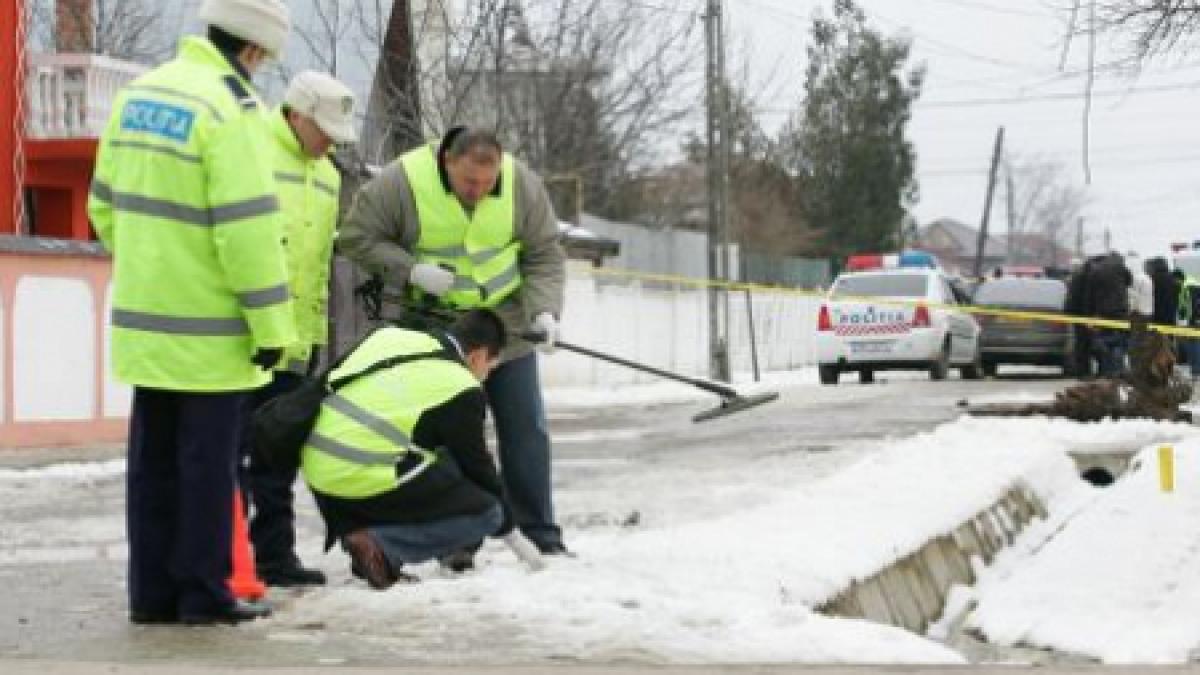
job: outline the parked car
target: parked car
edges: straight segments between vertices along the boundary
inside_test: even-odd
[[[933,380],[945,379],[952,367],[960,368],[964,378],[973,379],[983,376],[979,344],[979,325],[969,313],[954,308],[967,300],[966,294],[955,288],[940,269],[924,267],[899,267],[844,273],[836,279],[819,311],[816,339],[820,379],[823,384],[836,385],[842,372],[857,372],[861,383],[873,382],[876,370],[927,370]]]
[[[1074,366],[1074,339],[1070,324],[1035,320],[1026,318],[980,315],[978,319],[982,327],[981,345],[984,373],[994,377],[1000,364],[1027,364],[1060,366],[1066,375],[1072,375]],[[974,304],[980,307],[1057,314],[1063,313],[1067,287],[1063,281],[1052,279],[1002,278],[984,281],[975,291]]]

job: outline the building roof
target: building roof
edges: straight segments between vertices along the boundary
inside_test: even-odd
[[[940,218],[919,229],[918,234],[919,247],[938,250],[943,255],[952,254],[960,256],[973,257],[977,249],[979,232],[976,228],[951,218]],[[989,235],[985,241],[984,258],[1004,258],[1006,254],[1006,247],[1003,241],[996,237]]]

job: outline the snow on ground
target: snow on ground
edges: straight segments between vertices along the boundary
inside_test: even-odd
[[[734,453],[729,472],[682,473],[674,479],[712,481],[702,489],[661,479],[640,482],[636,455],[618,459],[631,465],[626,494],[632,504],[652,493],[656,508],[683,511],[678,518],[643,518],[638,525],[572,529],[569,539],[579,558],[555,558],[547,571],[530,574],[496,541],[480,553],[478,572],[451,578],[431,563],[414,569],[424,581],[378,594],[344,578],[345,558],[338,552],[323,559],[339,571],[333,585],[285,600],[276,617],[262,624],[273,641],[312,640],[316,629],[390,645],[421,644],[421,658],[454,662],[487,657],[478,645],[503,639],[507,654],[526,654],[532,659],[690,663],[796,662],[958,663],[963,657],[937,641],[894,628],[822,616],[811,610],[852,582],[872,575],[969,519],[1016,485],[1027,486],[1047,504],[1052,518],[1032,525],[1011,551],[982,573],[980,587],[956,591],[954,608],[979,604],[970,622],[1000,643],[1038,645],[1096,656],[1106,661],[1178,662],[1200,641],[1200,576],[1194,574],[1200,554],[1200,437],[1193,426],[1131,421],[1088,424],[1042,419],[977,419],[964,417],[914,437],[876,441],[860,460],[830,476],[816,480],[785,455],[768,459]],[[78,518],[44,518],[0,524],[0,566],[93,555],[120,557],[120,516],[116,513]],[[1079,481],[1069,450],[1145,446],[1177,441],[1179,486],[1172,496],[1156,493],[1154,454],[1142,454],[1142,469],[1105,491]],[[0,471],[0,494],[56,493],[64,486],[120,479],[123,460]],[[568,408],[599,402],[635,405],[662,401],[661,384],[642,389],[625,387],[578,397],[551,391],[546,397]],[[811,372],[774,377],[747,390],[816,386]],[[749,488],[759,490],[759,499],[742,499]],[[698,506],[695,495],[707,492],[709,504]],[[315,545],[319,537],[307,532],[304,541]]]
[[[1040,534],[1029,538],[1036,546],[1010,551],[982,579],[976,590],[978,605],[969,622],[995,643],[1049,648],[1092,656],[1106,663],[1186,663],[1200,644],[1200,521],[1200,440],[1193,438],[1175,445],[1176,489],[1172,494],[1160,491],[1157,444],[1151,444],[1138,455],[1137,468],[1112,487],[1096,495],[1086,509],[1062,509]]]
[[[415,570],[426,582],[377,594],[355,587],[325,589],[306,597],[273,620],[279,630],[315,624],[400,640],[412,631],[414,620],[444,627],[475,621],[499,627],[532,653],[583,659],[631,658],[667,662],[959,662],[962,657],[939,644],[895,629],[816,615],[810,609],[858,578],[869,576],[920,547],[928,539],[946,533],[991,504],[1016,483],[1025,483],[1055,509],[1077,509],[1098,491],[1081,483],[1066,450],[1099,442],[1137,444],[1181,437],[1188,428],[1149,422],[1086,424],[1042,419],[999,420],[962,418],[928,433],[881,445],[876,453],[825,481],[798,484],[795,492],[747,509],[729,503],[723,516],[660,527],[625,528],[571,533],[579,559],[557,559],[548,571],[527,575],[509,553],[493,542],[484,552],[480,571],[452,580],[429,564]]]
[[[24,469],[10,469],[0,468],[0,488],[7,489],[23,488],[46,481],[68,481],[78,484],[83,484],[111,479],[125,474],[126,463],[123,458],[99,462],[71,462]]]

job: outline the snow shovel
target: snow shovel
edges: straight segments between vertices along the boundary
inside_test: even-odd
[[[717,407],[697,414],[692,418],[694,423],[699,423],[739,412],[776,400],[780,395],[776,392],[768,392],[760,394],[744,396],[728,386],[702,379],[689,377],[601,352],[563,341],[556,341],[555,346],[568,351],[690,385],[719,396],[721,401]],[[545,336],[536,332],[527,332],[522,337],[530,342],[541,343]]]

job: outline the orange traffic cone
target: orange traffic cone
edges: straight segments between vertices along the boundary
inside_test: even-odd
[[[244,513],[241,490],[235,488],[233,510],[232,574],[226,581],[231,592],[236,598],[244,600],[258,600],[266,594],[265,584],[257,576]]]

